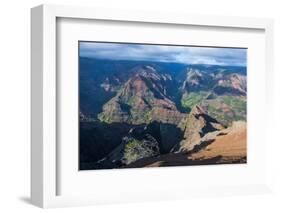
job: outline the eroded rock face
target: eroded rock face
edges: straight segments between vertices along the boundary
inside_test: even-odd
[[[170,80],[167,76],[163,76],[157,73],[154,68],[148,66],[140,68],[140,69],[135,76],[127,81],[123,88],[121,88],[117,95],[104,105],[103,112],[99,116],[99,120],[110,123],[115,122],[125,122],[133,124],[137,124],[148,123],[152,121],[157,121],[165,123],[177,124],[182,119],[183,115],[177,109],[175,104],[166,93],[165,82]]]
[[[186,77],[182,84],[181,89],[181,91],[185,94],[187,94],[191,92],[202,90],[208,90],[212,88],[215,84],[216,83],[216,79],[207,72],[201,70],[190,68],[186,70]]]
[[[226,128],[215,119],[206,114],[205,112],[200,106],[196,105],[192,110],[185,120],[181,123],[181,127],[184,129],[184,138],[179,144],[174,147],[173,151],[176,152],[184,152],[193,150],[195,146],[200,145],[201,141],[202,138],[207,134],[211,132],[215,132],[222,129]]]
[[[244,95],[246,95],[247,91],[247,81],[246,76],[241,75],[237,74],[232,74],[230,78],[231,83],[233,88],[237,89],[238,90]]]
[[[227,94],[236,95],[240,95],[245,96],[247,93],[247,83],[246,76],[238,74],[234,73],[236,74],[231,74],[226,76],[218,81],[217,85],[213,88],[213,90],[216,94],[221,95]]]

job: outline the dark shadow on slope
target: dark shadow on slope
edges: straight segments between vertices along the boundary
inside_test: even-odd
[[[211,140],[204,141],[197,145],[195,145],[195,146],[192,150],[192,151],[186,153],[189,154],[195,153],[203,149],[214,142],[216,140],[214,139],[209,139]]]
[[[124,123],[115,123],[109,124],[96,121],[97,122],[80,122],[79,143],[79,162],[95,162],[106,156],[108,154],[121,143],[122,137],[126,136],[132,127],[132,125]]]
[[[195,115],[195,118],[198,119],[200,118],[198,117],[204,117],[202,118],[206,121],[206,125],[203,127],[201,133],[200,131],[200,136],[203,137],[206,133],[211,132],[219,130],[215,128],[212,124],[212,123],[221,124],[221,123],[216,120],[216,119],[212,117],[207,114],[198,114],[200,115]],[[225,125],[224,127],[226,127]]]
[[[118,162],[111,163],[106,160],[106,157],[122,143],[122,139],[126,136],[130,136],[137,139],[141,141],[148,134],[155,138],[158,143],[160,154],[164,154],[169,153],[173,146],[181,141],[183,137],[184,132],[175,125],[154,121],[148,124],[144,124],[136,125],[125,123],[105,123],[97,121],[93,122],[80,122],[79,149],[79,167],[81,170],[98,169],[104,169],[117,168],[121,166]]]

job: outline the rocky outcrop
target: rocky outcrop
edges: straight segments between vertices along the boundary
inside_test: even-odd
[[[191,111],[189,115],[182,121],[180,125],[183,130],[184,128],[184,137],[182,141],[174,147],[173,152],[187,152],[192,150],[203,142],[202,139],[204,136],[207,137],[206,135],[211,132],[216,132],[216,131],[224,129],[225,127],[215,119],[209,116],[200,106],[196,105]]]
[[[195,165],[218,164],[243,163],[247,163],[247,133],[246,122],[240,121],[234,122],[232,126],[228,128],[208,133],[200,139],[201,143],[195,146],[194,150],[187,152],[182,152],[174,153],[174,152],[162,155],[156,158],[144,158],[134,162],[126,166],[130,168],[143,167],[151,167],[174,166]]]
[[[138,140],[134,138],[130,137],[126,137],[123,139],[124,143],[124,155],[122,159],[122,162],[127,165],[140,159],[148,157],[152,157],[156,156],[160,154],[158,142],[150,135],[148,133],[142,140]]]
[[[132,127],[128,132],[127,135],[122,138],[122,143],[101,160],[97,162],[97,165],[108,168],[114,168],[118,166],[125,166],[139,160],[139,159],[153,157],[163,154],[169,153],[172,148],[182,139],[182,133],[180,129],[174,125],[168,124],[164,124],[155,121],[147,125],[141,125]]]
[[[226,129],[207,134],[206,136],[202,138],[203,144],[205,140],[205,145],[195,152],[191,154],[188,158],[194,161],[211,159],[215,157],[220,156],[220,157],[217,163],[245,163],[247,154],[246,152],[247,148],[247,127],[246,122],[242,121],[236,121],[238,122],[233,122],[232,126]],[[206,143],[206,141],[210,141],[211,139],[212,143]]]
[[[148,134],[144,134],[141,138],[136,138],[132,136],[127,136],[123,137],[122,142],[118,147],[113,150],[110,154],[103,159],[97,162],[100,166],[107,167],[111,167],[113,168],[117,166],[124,166],[143,158],[152,157],[156,156],[160,154],[160,150],[159,145],[156,139],[152,136]]]

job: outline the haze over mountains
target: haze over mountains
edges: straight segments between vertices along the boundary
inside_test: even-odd
[[[246,108],[247,88],[246,67],[240,66],[226,66],[197,64],[191,65],[181,63],[125,60],[110,60],[85,57],[80,57],[80,169],[98,169],[157,166],[192,165],[216,163],[246,163]],[[230,140],[233,135],[238,135],[237,140]]]

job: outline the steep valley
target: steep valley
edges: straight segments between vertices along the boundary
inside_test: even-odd
[[[194,65],[143,61],[106,61],[97,59],[81,58],[80,63],[81,70],[80,81],[80,105],[79,166],[81,170],[146,167],[214,164],[227,163],[246,163],[246,141],[247,89],[246,67],[242,67]]]

